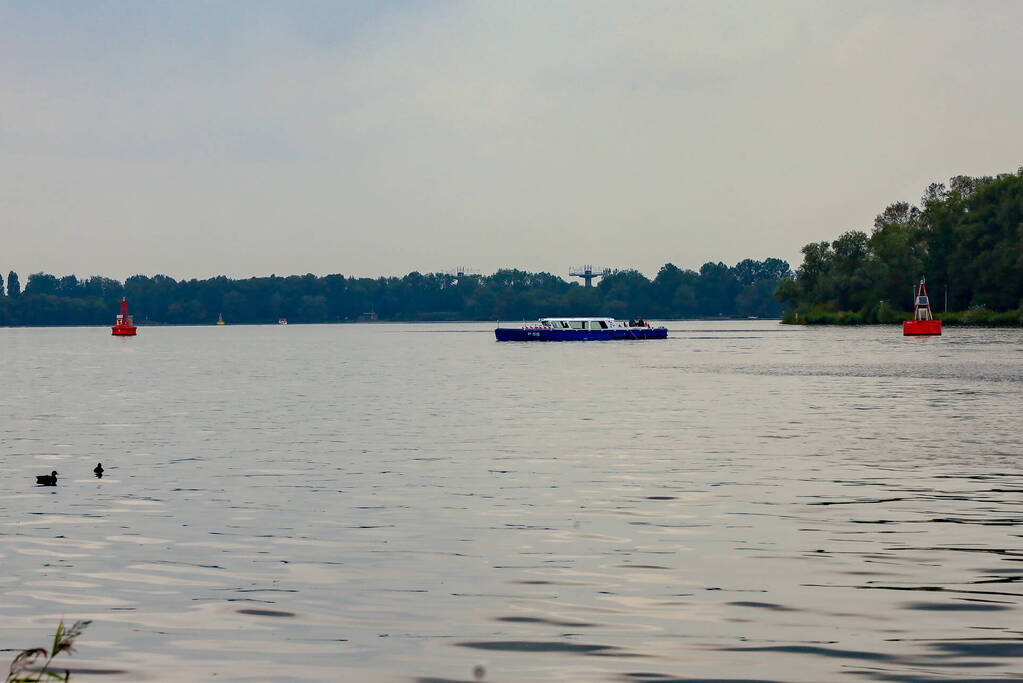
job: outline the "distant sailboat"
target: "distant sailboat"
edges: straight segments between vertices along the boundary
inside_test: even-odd
[[[225,323],[221,314],[218,315],[218,320],[216,321],[216,325],[225,325]]]

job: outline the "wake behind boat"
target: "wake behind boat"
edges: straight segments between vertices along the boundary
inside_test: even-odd
[[[652,328],[644,320],[617,321],[613,318],[542,318],[536,323],[515,328],[497,327],[495,333],[497,341],[571,341],[594,340],[663,339],[667,338],[667,328],[663,327]]]

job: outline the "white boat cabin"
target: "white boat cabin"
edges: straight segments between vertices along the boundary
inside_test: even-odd
[[[628,324],[611,318],[542,318],[538,320],[542,326],[554,329],[593,330],[605,330],[619,328],[627,328]]]

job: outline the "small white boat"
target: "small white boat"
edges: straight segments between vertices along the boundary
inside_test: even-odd
[[[289,323],[288,322],[286,318],[281,318],[278,320],[278,324],[281,325],[286,325]]]

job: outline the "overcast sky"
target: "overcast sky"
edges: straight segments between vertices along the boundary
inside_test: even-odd
[[[779,257],[798,265],[801,245],[871,225],[875,215],[894,200],[918,201],[928,183],[954,175],[1011,172],[1023,164],[1023,2],[706,2],[506,0],[502,2],[196,2],[23,2],[0,3],[0,272],[101,275],[168,274],[177,278],[337,272],[371,276],[471,266],[485,273],[505,266],[562,273],[578,264],[638,268],[652,277],[665,261],[696,269],[707,260]]]

